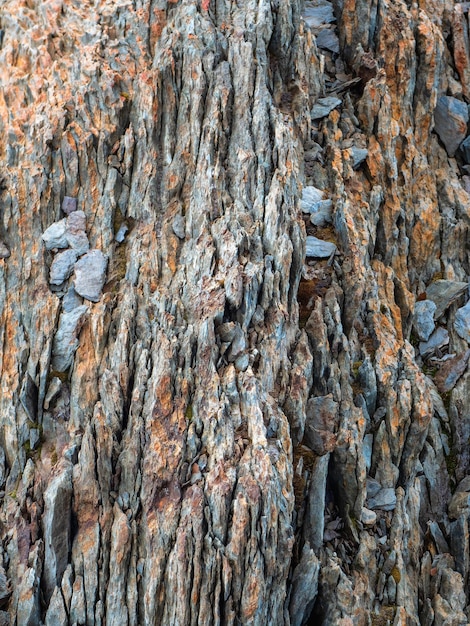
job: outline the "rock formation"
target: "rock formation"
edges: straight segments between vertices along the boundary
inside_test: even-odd
[[[463,626],[470,620],[469,555],[470,479],[470,326],[469,293],[470,157],[467,104],[470,100],[469,3],[450,0],[288,0],[199,0],[73,1],[4,0],[0,16],[0,624],[23,626],[254,625]]]

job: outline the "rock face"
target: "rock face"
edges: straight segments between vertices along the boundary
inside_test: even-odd
[[[273,2],[199,0],[77,3],[6,0],[0,10],[0,603],[0,622],[21,625],[295,625],[464,624],[469,621],[470,348],[468,340],[470,189],[466,158],[470,65],[467,3],[354,0]]]

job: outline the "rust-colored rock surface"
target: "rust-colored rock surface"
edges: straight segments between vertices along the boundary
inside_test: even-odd
[[[352,0],[265,1],[189,0],[143,2],[6,0],[0,9],[0,619],[1,625],[294,625],[465,624],[470,621],[469,574],[469,349],[461,317],[469,296],[468,228],[470,224],[469,167],[463,147],[470,62],[467,3]],[[434,302],[424,335],[418,301]],[[454,123],[434,111],[444,101],[457,114]]]

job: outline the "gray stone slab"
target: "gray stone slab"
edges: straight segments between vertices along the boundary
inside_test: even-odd
[[[68,249],[55,255],[54,259],[51,265],[49,281],[51,285],[61,285],[73,272],[75,262],[77,261],[78,256],[76,250]]]
[[[102,289],[104,285],[106,277],[107,257],[99,250],[93,249],[80,258],[75,265],[75,270],[74,287],[76,292],[84,298],[93,302],[98,302],[101,296]]]
[[[320,119],[329,115],[330,112],[341,104],[342,102],[340,99],[332,96],[329,97],[321,98],[317,100],[311,111],[311,119],[313,120]]]
[[[334,254],[336,250],[336,246],[334,243],[321,240],[316,237],[312,236],[306,236],[306,256],[316,258],[327,258]]]
[[[413,318],[413,327],[420,340],[424,342],[428,341],[435,328],[434,318],[434,314],[436,310],[436,304],[431,300],[424,300],[416,302]]]
[[[436,304],[436,310],[434,314],[434,319],[437,320],[441,317],[449,306],[454,301],[468,289],[469,284],[465,282],[460,282],[448,280],[436,280],[429,285],[426,289],[426,296]]]
[[[68,244],[66,236],[66,220],[65,218],[57,222],[55,222],[49,226],[43,234],[42,239],[47,249],[50,250],[57,248],[59,249],[68,247]]]
[[[461,338],[470,343],[470,300],[465,306],[458,309],[455,316],[454,327],[457,333]]]
[[[467,105],[456,98],[449,96],[442,96],[438,98],[434,114],[435,130],[444,145],[449,156],[454,156],[457,150],[467,134],[467,125],[469,117]]]

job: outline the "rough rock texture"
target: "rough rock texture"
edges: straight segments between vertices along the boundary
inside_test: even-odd
[[[469,94],[468,3],[354,0],[314,1],[192,0],[82,3],[4,0],[0,16],[0,621],[19,625],[300,625],[464,624],[469,621],[470,348],[461,330],[463,309],[468,302],[470,201],[467,165],[456,146],[468,132],[460,122],[448,142],[434,107],[448,97],[463,121]],[[315,202],[328,201],[328,219],[314,220],[301,210],[304,186],[323,191]],[[414,332],[416,302],[433,301],[436,307],[425,332]],[[78,257],[49,284],[58,260]],[[326,254],[306,255],[306,241]]]

